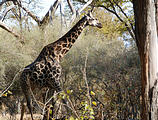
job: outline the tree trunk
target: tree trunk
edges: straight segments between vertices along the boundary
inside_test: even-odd
[[[141,64],[141,73],[142,93],[142,112],[141,116],[142,120],[158,120],[158,104],[157,106],[158,100],[158,94],[157,96],[158,88],[157,80],[158,68],[158,41],[157,37],[156,14],[156,10],[155,1],[153,0],[133,0],[133,4],[135,16],[135,27],[136,43],[138,48]]]
[[[149,24],[148,26],[151,33],[150,35],[149,46],[149,74],[150,86],[150,90],[149,92],[151,93],[150,98],[150,104],[151,106],[150,105],[151,118],[149,119],[154,120],[158,120],[158,92],[157,94],[158,90],[158,86],[157,82],[158,78],[158,44],[157,27],[157,19],[158,15],[157,17],[156,7],[154,1],[154,0],[149,3],[150,13],[148,14],[149,18]]]

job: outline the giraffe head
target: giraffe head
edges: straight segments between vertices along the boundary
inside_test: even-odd
[[[94,18],[91,12],[90,12],[86,15],[87,23],[86,25],[92,26],[100,28],[102,28],[102,24],[100,23],[98,19]]]

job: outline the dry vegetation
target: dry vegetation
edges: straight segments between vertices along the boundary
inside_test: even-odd
[[[68,118],[71,117],[76,118],[74,112],[75,110],[80,117],[80,119],[93,119],[94,116],[97,120],[103,118],[109,120],[140,119],[140,69],[138,56],[135,46],[131,46],[125,47],[123,40],[119,37],[117,37],[121,34],[117,31],[116,32],[112,31],[108,36],[105,32],[108,27],[102,32],[92,28],[87,28],[81,35],[75,45],[64,58],[62,64],[63,69],[62,82],[63,88],[66,94],[68,100],[70,100],[74,107],[74,109],[69,111]],[[66,30],[63,28],[61,33],[60,24],[56,21],[53,22],[56,23],[52,26],[48,26],[45,30],[45,32],[41,32],[37,27],[33,26],[30,31],[24,30],[23,35],[23,39],[19,40],[14,38],[13,36],[2,30],[0,30],[0,89],[4,89],[4,87],[10,84],[13,79],[20,69],[32,62],[38,55],[43,46],[58,39]],[[13,116],[18,113],[20,113],[20,109],[19,105],[22,95],[19,87],[18,76],[10,89],[12,91],[12,95],[3,96],[0,100],[0,102],[5,104],[5,110],[1,108],[1,115],[5,112],[10,115]],[[109,21],[103,21],[107,24],[113,18],[109,18]]]

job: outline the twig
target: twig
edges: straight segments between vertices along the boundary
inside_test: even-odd
[[[14,30],[7,26],[1,21],[0,22],[0,27],[2,28],[13,35],[17,38],[21,38],[20,37],[19,33],[18,35],[17,32],[14,31]]]
[[[4,21],[5,18],[7,14],[15,5],[10,5],[12,6],[7,7],[3,13],[2,12],[3,16],[2,15],[0,20]]]
[[[78,10],[79,15],[87,6],[91,4],[93,0],[89,0],[83,7]]]
[[[71,110],[72,110],[78,119],[80,118],[76,111],[72,102],[69,98],[67,98],[69,103],[70,103],[70,104],[72,108]],[[70,107],[69,106],[69,108],[70,108]]]
[[[67,2],[72,13],[72,14],[76,14],[76,12],[75,8],[72,3],[71,0],[67,0]]]
[[[75,10],[75,8],[71,2],[71,0],[67,0],[67,1],[72,13],[71,22],[70,24],[73,23],[77,16],[80,15],[80,14],[87,6],[91,4],[93,0],[89,0],[84,6],[77,10]]]
[[[91,107],[91,98],[89,92],[90,94],[90,91],[87,79],[86,70],[88,57],[88,48],[87,50],[86,56],[85,60],[84,67],[82,71],[83,75],[83,79],[85,80],[87,90],[87,94],[90,104]]]
[[[33,13],[19,3],[18,2],[18,6],[19,6],[31,17],[39,24],[37,25],[41,27],[42,26],[43,27],[49,23],[49,19],[50,15],[53,16],[55,12],[58,7],[59,4],[61,0],[56,0],[53,5],[51,5],[48,11],[45,15],[41,21],[34,13]]]
[[[54,97],[55,96],[59,94],[61,92],[58,92],[56,93],[49,99],[48,100],[45,104],[48,104]]]
[[[0,7],[5,3],[9,1],[15,1],[13,0],[2,0],[0,3]]]
[[[20,69],[18,73],[17,71],[17,73],[14,77],[10,85],[4,89],[2,93],[1,92],[0,97],[2,97],[4,93],[8,91],[8,89],[12,86],[15,81],[16,77],[25,69],[21,69],[21,71]]]
[[[44,106],[42,114],[43,116],[42,120],[43,120],[45,114],[46,104],[45,102]],[[46,91],[45,101],[46,101],[48,95],[49,89]]]
[[[31,94],[34,101],[40,109],[42,112],[42,109],[40,105],[39,105],[37,100],[36,99],[32,90],[30,86],[29,90],[30,89]]]

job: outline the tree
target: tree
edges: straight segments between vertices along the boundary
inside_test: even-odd
[[[2,0],[4,1],[0,2],[0,6],[2,9],[2,5],[5,4],[6,8],[6,9],[0,17],[0,27],[14,35],[15,37],[19,37],[20,35],[9,27],[6,27],[8,26],[4,24],[4,20],[5,20],[7,15],[9,11],[13,11],[12,12],[11,16],[17,19],[17,20],[22,22],[21,19],[27,17],[25,18],[31,17],[38,25],[38,26],[42,28],[49,24],[49,18],[55,14],[55,12],[59,5],[61,1],[62,0],[56,0],[53,5],[50,5],[50,7],[48,11],[45,15],[41,21],[38,16],[37,16],[30,10],[25,7],[27,3],[28,7],[32,2],[32,1],[28,2],[28,4],[26,1],[10,0]],[[33,1],[33,3],[34,2],[36,1]],[[22,26],[21,24],[20,26]]]
[[[65,2],[67,2],[69,6],[72,13],[72,17],[70,17],[73,22],[76,18],[76,15],[79,15],[83,9],[89,5],[97,7],[101,7],[110,12],[117,17],[119,21],[123,24],[125,29],[124,31],[128,31],[129,34],[133,40],[135,40],[137,45],[141,63],[141,72],[142,94],[142,115],[141,115],[143,120],[151,119],[153,120],[157,120],[157,114],[158,107],[156,103],[157,99],[157,91],[158,87],[157,83],[158,63],[157,64],[158,58],[158,41],[157,37],[158,29],[158,11],[157,7],[158,3],[158,0],[152,1],[154,0],[132,0],[134,1],[128,0],[96,0],[92,2],[92,0],[89,0],[86,4],[85,0],[74,0],[85,4],[83,6],[81,9],[76,10],[72,3],[72,0],[68,0]],[[61,0],[56,0],[52,6],[50,6],[50,8],[41,21],[36,14],[30,9],[26,8],[25,7],[22,2],[20,2],[16,0],[2,0],[2,2],[0,2],[0,9],[2,12],[2,6],[6,4],[8,5],[6,10],[4,11],[2,16],[0,16],[0,27],[14,35],[16,38],[20,38],[20,37],[19,33],[18,33],[10,27],[7,26],[4,21],[6,19],[6,15],[8,15],[8,12],[11,11],[12,16],[18,18],[17,15],[19,16],[23,13],[27,14],[27,17],[29,17],[35,21],[38,25],[40,27],[47,26],[51,17],[53,16],[56,10],[61,4]],[[135,26],[132,18],[133,17],[133,13],[129,14],[130,13],[125,12],[128,8],[124,6],[131,4],[132,2],[133,4],[135,19]],[[22,12],[20,13],[19,11],[24,11]],[[121,87],[122,83],[120,86]]]
[[[136,42],[139,54],[141,63],[141,75],[142,95],[142,114],[141,116],[143,120],[151,119],[153,120],[157,120],[157,113],[158,107],[156,103],[158,99],[157,91],[158,91],[157,79],[158,75],[158,46],[158,38],[157,40],[158,27],[157,22],[158,24],[158,8],[157,10],[158,1],[156,0],[132,0],[134,1],[128,0],[127,1],[121,0],[109,0],[105,1],[101,0],[96,0],[96,2],[92,4],[97,7],[101,7],[108,11],[112,13],[124,24],[127,29],[127,30],[131,36]],[[125,12],[125,11],[122,6],[124,2],[125,4],[132,2],[133,4],[135,19],[135,28],[134,25],[130,20]],[[118,8],[124,16],[128,19],[128,23],[121,15],[120,17],[120,11],[118,15]],[[75,0],[83,3],[84,3],[84,0]]]
[[[142,0],[136,1],[138,0],[133,0],[134,11],[135,15],[135,27],[136,43],[138,48],[141,64],[141,72],[142,92],[142,114],[141,116],[143,120],[157,120],[158,118],[158,104],[157,106],[158,94],[157,95],[158,87],[157,81],[158,73],[158,49],[157,28],[157,5],[157,1],[149,0]]]
[[[96,0],[94,1],[89,5],[96,7],[102,8],[108,12],[112,13],[123,26],[123,30],[122,33],[125,32],[126,32],[126,36],[128,31],[129,36],[134,40],[135,40],[134,27],[133,11],[132,7],[131,0]],[[74,0],[81,3],[82,3],[82,4],[86,2],[83,0]]]

